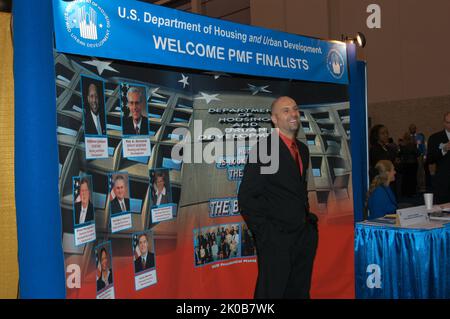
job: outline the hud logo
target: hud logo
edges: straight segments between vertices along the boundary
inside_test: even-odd
[[[339,79],[343,76],[344,72],[344,60],[342,56],[336,49],[332,49],[329,53],[327,59],[327,67],[331,74],[334,78]]]
[[[67,31],[70,33],[71,37],[79,44],[85,47],[91,48],[100,47],[108,40],[110,33],[110,19],[103,9],[95,2],[91,0],[80,0],[69,3],[65,11],[65,22]]]

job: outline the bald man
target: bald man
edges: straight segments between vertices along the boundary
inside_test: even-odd
[[[86,99],[88,106],[84,108],[84,129],[86,135],[106,135],[105,122],[105,115],[103,110],[103,106],[99,98],[98,90],[96,84],[91,83],[88,88]]]
[[[317,217],[309,211],[307,188],[307,171],[309,163],[309,151],[306,145],[296,139],[297,133],[300,126],[300,115],[298,105],[292,98],[286,96],[275,99],[271,107],[271,117],[275,130],[267,139],[260,139],[256,146],[252,148],[244,170],[243,179],[240,186],[238,197],[241,213],[253,235],[256,243],[258,259],[258,276],[254,298],[297,298],[305,299],[309,298],[309,294],[313,264],[318,242]],[[263,171],[264,166],[268,166],[256,152],[265,142],[267,146],[271,164],[276,163],[278,167],[276,171],[268,173]]]

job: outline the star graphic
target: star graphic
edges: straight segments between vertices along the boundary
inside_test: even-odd
[[[157,93],[157,92],[160,88],[158,87],[156,88],[154,88],[150,90],[150,96],[152,96],[160,98],[165,98],[165,97]]]
[[[205,74],[213,75],[215,80],[219,79],[222,76],[231,77],[230,75],[226,73],[216,72],[205,72]]]
[[[82,61],[83,63],[91,65],[96,67],[99,74],[100,75],[102,74],[104,70],[107,70],[115,72],[119,72],[110,66],[110,64],[114,61],[102,61],[94,59],[90,61]]]
[[[208,104],[212,101],[216,100],[217,101],[222,101],[218,98],[216,97],[220,94],[210,94],[212,95],[202,92],[198,92],[203,96],[194,98],[200,100],[202,99],[206,101],[206,104]]]
[[[183,74],[181,74],[182,78],[182,79],[178,81],[178,82],[183,84],[183,88],[185,88],[185,86],[189,85],[188,81],[188,77]]]
[[[257,86],[250,84],[248,84],[248,88],[244,90],[248,90],[252,92],[252,95],[255,95],[261,92],[269,93],[273,93],[270,91],[265,89],[269,87],[269,85],[263,86]]]

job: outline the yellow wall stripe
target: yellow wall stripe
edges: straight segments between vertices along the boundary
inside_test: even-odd
[[[14,93],[13,70],[13,53],[10,24],[11,13],[0,13],[0,158],[1,156],[0,165],[0,298],[16,298],[18,286],[17,233],[14,182]]]

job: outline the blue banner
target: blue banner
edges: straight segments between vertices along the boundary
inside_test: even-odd
[[[270,77],[343,84],[348,84],[347,55],[345,43],[335,41],[326,41],[215,19],[136,1],[102,0],[77,0],[73,1],[53,0],[55,38],[57,51],[62,52],[90,56],[180,67]]]

